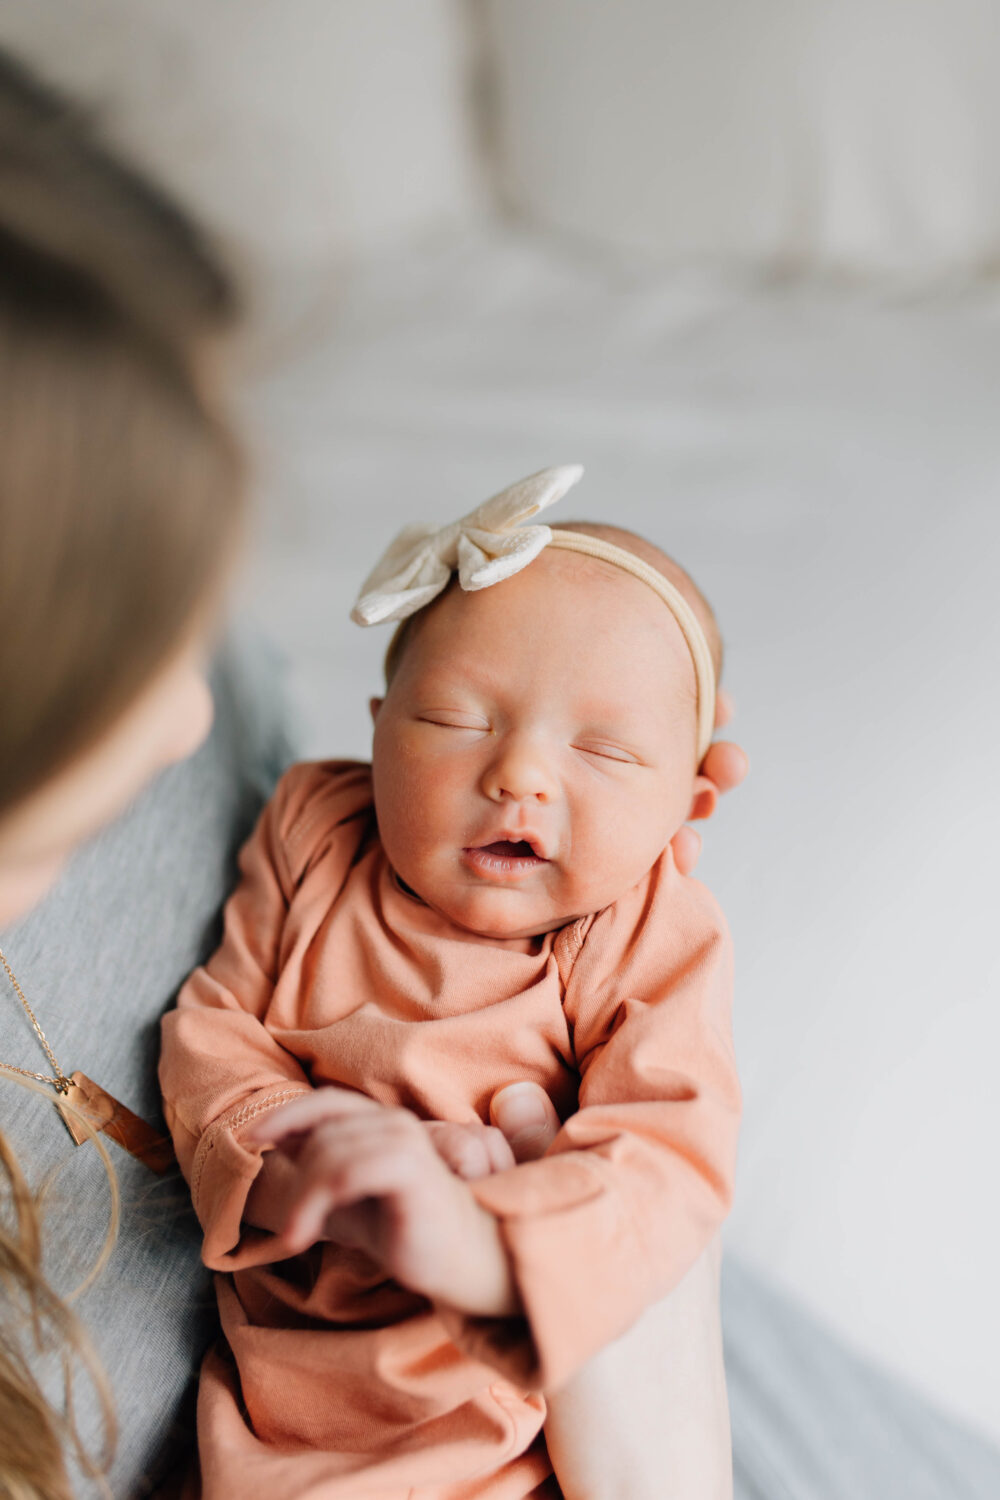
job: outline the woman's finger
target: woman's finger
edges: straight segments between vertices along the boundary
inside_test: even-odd
[[[671,841],[675,863],[679,873],[686,876],[691,874],[696,866],[701,853],[702,841],[697,831],[688,825],[683,825],[676,833]]]
[[[733,742],[719,741],[710,745],[702,762],[700,770],[702,775],[714,782],[720,792],[727,792],[738,786],[745,778],[749,769],[749,760],[742,748]]]
[[[501,1131],[518,1163],[536,1159],[544,1154],[560,1129],[560,1119],[550,1099],[539,1085],[526,1081],[509,1085],[492,1097],[490,1108],[491,1121]]]
[[[735,703],[730,693],[724,688],[719,688],[716,695],[714,728],[718,729],[723,728],[735,716]]]

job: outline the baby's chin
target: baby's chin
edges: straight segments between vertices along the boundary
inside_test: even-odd
[[[550,900],[529,892],[493,887],[479,888],[466,888],[461,890],[423,893],[421,898],[456,927],[474,936],[499,941],[535,938],[565,926],[582,914],[576,911],[561,912]]]

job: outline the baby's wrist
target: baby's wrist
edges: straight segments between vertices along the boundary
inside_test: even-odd
[[[286,1230],[294,1203],[298,1184],[293,1164],[276,1151],[268,1151],[263,1154],[258,1174],[250,1188],[243,1214],[244,1225],[280,1235]]]
[[[470,1234],[462,1239],[462,1252],[439,1290],[430,1294],[435,1302],[469,1316],[494,1317],[514,1317],[523,1314],[523,1305],[497,1218],[473,1201],[473,1214]]]

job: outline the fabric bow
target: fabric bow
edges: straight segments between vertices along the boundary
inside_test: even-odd
[[[522,570],[550,542],[552,534],[549,526],[521,524],[561,498],[583,475],[582,465],[567,465],[541,471],[508,487],[456,522],[440,527],[417,523],[400,531],[364,582],[350,618],[364,626],[402,619],[418,611],[444,590],[456,569],[462,589],[469,591],[486,588]]]

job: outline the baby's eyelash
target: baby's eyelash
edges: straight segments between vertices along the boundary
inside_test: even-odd
[[[602,744],[579,744],[574,747],[583,753],[597,756],[625,764],[639,764],[637,757],[619,747]]]
[[[419,715],[420,721],[440,727],[486,731],[490,726],[486,720],[477,716],[444,710],[429,712]]]

